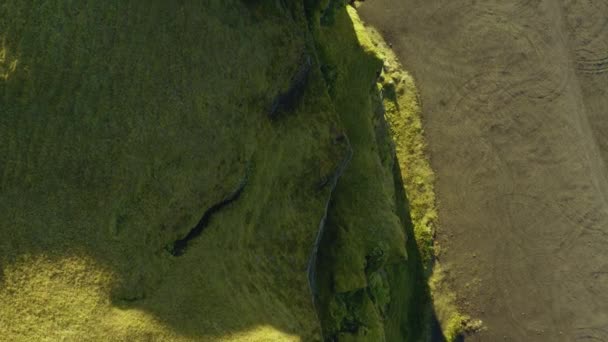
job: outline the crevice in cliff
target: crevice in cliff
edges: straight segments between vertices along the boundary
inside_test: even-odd
[[[198,237],[209,225],[211,217],[219,211],[239,198],[247,184],[248,175],[247,172],[235,189],[221,200],[206,210],[201,218],[194,228],[191,229],[185,237],[177,240],[169,247],[169,251],[172,255],[177,256],[183,255],[190,241]]]
[[[311,57],[306,53],[302,55],[301,60],[295,73],[291,79],[290,85],[287,91],[281,92],[275,97],[268,114],[270,119],[276,119],[283,113],[293,111],[298,104],[304,93],[312,66]]]

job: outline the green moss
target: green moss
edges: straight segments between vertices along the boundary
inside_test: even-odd
[[[465,332],[465,327],[470,318],[459,311],[456,303],[456,299],[454,293],[446,287],[447,285],[444,279],[444,274],[439,263],[435,268],[433,275],[430,279],[430,286],[433,293],[433,299],[436,315],[442,331],[445,337],[446,341],[455,341],[457,337]]]
[[[409,200],[409,207],[414,227],[415,237],[426,265],[429,265],[433,258],[433,235],[437,218],[436,203],[434,189],[434,174],[427,159],[425,150],[426,146],[421,118],[421,111],[418,94],[413,78],[405,71],[392,51],[373,28],[367,27],[369,38],[367,42],[369,49],[375,51],[384,62],[380,84],[386,116],[394,143],[401,172]]]
[[[376,306],[377,311],[381,314],[382,317],[386,317],[387,310],[391,300],[390,295],[390,286],[388,282],[386,273],[385,269],[380,271],[371,273],[368,277],[369,290],[371,294],[371,297]]]
[[[403,186],[409,200],[408,206],[413,224],[413,233],[424,267],[424,279],[428,279],[434,314],[447,341],[454,341],[463,333],[481,329],[482,325],[481,321],[472,319],[460,311],[456,303],[456,296],[444,279],[444,272],[440,263],[434,258],[438,248],[433,239],[437,217],[437,211],[434,187],[434,175],[426,155],[426,146],[421,116],[421,106],[414,80],[403,68],[394,53],[384,41],[379,33],[371,27],[366,27],[369,40],[364,41],[384,62],[379,88],[382,92],[384,106],[397,156],[399,172],[403,180]]]

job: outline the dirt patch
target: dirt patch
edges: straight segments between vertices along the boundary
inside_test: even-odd
[[[483,320],[488,329],[466,339],[474,341],[582,341],[594,339],[605,341],[608,337],[608,257],[605,246],[608,242],[608,185],[605,164],[608,157],[608,68],[608,4],[604,1],[462,1],[376,0],[365,2],[359,9],[364,20],[379,28],[416,80],[420,90],[431,162],[436,173],[440,223],[436,234],[442,251],[439,257],[445,266],[447,279],[458,292],[460,304],[465,311]]]

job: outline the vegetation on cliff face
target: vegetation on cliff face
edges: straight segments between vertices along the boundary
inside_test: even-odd
[[[426,145],[421,114],[421,103],[413,78],[403,67],[393,51],[374,28],[367,26],[364,31],[371,43],[371,47],[384,62],[383,69],[378,85],[382,92],[385,114],[395,146],[396,154],[409,203],[409,212],[414,226],[413,231],[424,268],[425,279],[427,277],[432,303],[432,313],[437,323],[432,334],[441,335],[447,341],[454,341],[464,334],[484,329],[481,320],[473,319],[460,311],[456,302],[456,296],[445,280],[445,271],[437,258],[441,248],[432,240],[437,222],[437,206],[434,188],[435,176],[426,155]]]
[[[330,208],[327,233],[324,239],[320,263],[323,304],[320,311],[325,335],[336,340],[387,341],[416,341],[426,339],[429,330],[430,304],[424,267],[425,257],[433,252],[428,245],[419,248],[415,239],[414,228],[409,214],[402,176],[412,174],[402,171],[400,158],[409,155],[407,151],[399,157],[401,135],[390,128],[386,117],[402,115],[416,116],[420,113],[411,110],[416,104],[416,98],[398,96],[405,108],[396,109],[388,106],[389,112],[385,112],[385,106],[388,102],[383,87],[383,62],[378,45],[372,40],[380,37],[369,36],[352,7],[339,7],[336,1],[329,1],[320,13],[318,30],[314,31],[318,43],[325,77],[328,82],[331,94],[354,150],[352,164],[340,180]],[[412,83],[402,85],[411,93],[416,93]]]
[[[5,338],[16,341],[47,340],[268,340],[414,341],[423,337],[428,327],[428,294],[423,265],[428,256],[415,243],[427,243],[414,227],[428,215],[414,212],[415,224],[411,223],[402,177],[403,158],[384,117],[385,92],[378,83],[383,64],[352,9],[341,0],[271,1],[212,0],[203,3],[163,2],[84,2],[7,0],[0,4],[0,246],[0,324]]]

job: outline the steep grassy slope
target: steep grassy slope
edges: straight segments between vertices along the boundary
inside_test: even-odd
[[[329,212],[327,230],[322,246],[322,255],[319,259],[321,300],[320,315],[325,335],[334,340],[381,341],[415,341],[424,339],[428,330],[429,301],[421,257],[415,240],[406,238],[414,235],[399,164],[385,115],[381,90],[378,83],[383,64],[353,8],[345,6],[338,1],[328,1],[318,17],[320,24],[314,32],[319,48],[325,78],[328,82],[332,98],[349,137],[354,153],[351,165],[339,181]]]
[[[424,329],[426,298],[421,262],[414,240],[405,197],[376,82],[382,63],[371,51],[366,51],[343,1],[207,1],[202,4],[180,2],[21,1],[8,0],[0,4],[0,304],[0,325],[5,338],[17,341],[46,340],[322,340],[322,332],[327,339],[381,341],[414,340]]]
[[[318,338],[318,326],[311,302],[306,275],[309,255],[330,190],[320,185],[346,156],[346,145],[333,139],[341,129],[317,67],[312,70],[305,93],[295,110],[271,121],[267,114],[275,95],[287,89],[309,44],[303,10],[297,6],[246,4],[239,1],[214,1],[198,5],[169,2],[131,3],[40,1],[6,1],[1,6],[0,21],[4,54],[16,67],[0,80],[1,231],[0,255],[3,273],[0,290],[1,326],[9,328],[11,340],[74,338],[140,339],[148,336],[173,339],[181,336],[214,339],[267,326],[308,340]],[[170,254],[174,242],[186,236],[208,209],[224,199],[246,178],[246,184],[239,198],[211,216],[203,234],[192,240],[182,256]]]

